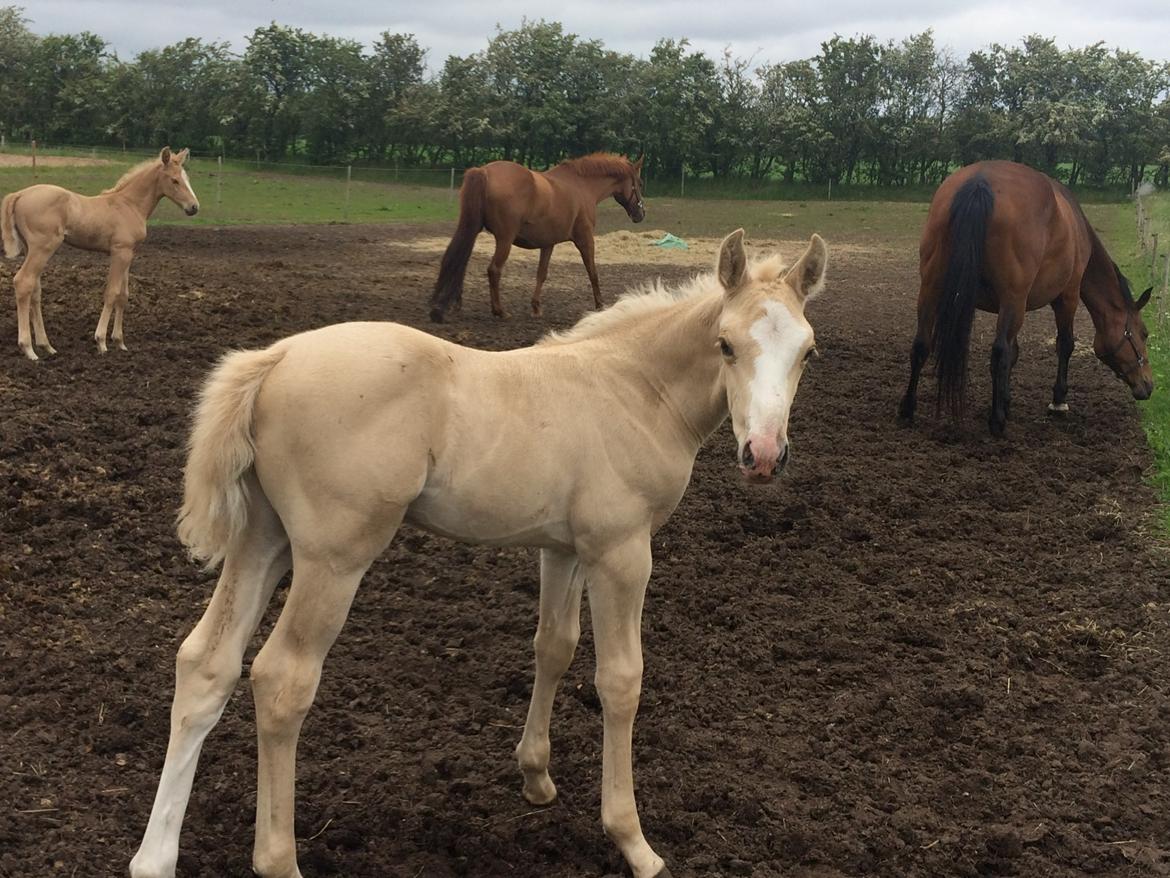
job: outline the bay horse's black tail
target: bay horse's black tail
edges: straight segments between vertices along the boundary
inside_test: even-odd
[[[447,310],[454,304],[461,303],[466,269],[478,234],[484,227],[484,214],[486,203],[486,174],[482,168],[473,168],[466,171],[460,192],[460,212],[456,231],[442,258],[438,277],[432,294],[430,317],[433,322],[443,322]]]
[[[994,205],[994,193],[983,174],[976,174],[959,188],[952,200],[949,219],[950,254],[938,300],[933,336],[938,394],[937,405],[940,410],[946,408],[957,418],[964,413],[967,380],[969,343],[978,293],[984,282],[984,260],[987,229]]]

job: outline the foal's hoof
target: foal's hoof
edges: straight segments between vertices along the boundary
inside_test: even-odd
[[[50,355],[55,355],[59,352],[50,345],[46,344],[42,346],[43,351]]]
[[[1069,412],[1069,407],[1067,403],[1058,403],[1052,402],[1048,404],[1048,412],[1054,414],[1064,414]]]
[[[24,355],[31,361],[38,361],[39,357],[31,347],[25,347],[21,346],[21,350]]]
[[[664,866],[653,878],[673,878],[672,874],[668,867]]]
[[[526,779],[522,790],[524,798],[530,803],[537,806],[551,805],[556,799],[557,793],[555,785],[546,773],[543,777],[530,782]]]

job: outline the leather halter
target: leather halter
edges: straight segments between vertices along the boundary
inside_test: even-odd
[[[1113,348],[1104,358],[1112,362],[1128,340],[1135,357],[1135,365],[1120,372],[1123,376],[1128,375],[1136,369],[1139,369],[1149,361],[1140,353],[1136,344],[1135,337],[1130,325],[1131,311],[1127,309],[1124,331],[1121,338]]]

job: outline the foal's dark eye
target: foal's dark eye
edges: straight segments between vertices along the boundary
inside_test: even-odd
[[[725,338],[720,338],[719,342],[722,355],[727,358],[731,358],[735,355],[732,347]]]

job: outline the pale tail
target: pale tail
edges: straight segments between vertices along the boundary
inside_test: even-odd
[[[206,562],[208,569],[218,565],[247,522],[247,493],[243,479],[253,465],[255,451],[252,427],[254,405],[263,381],[284,356],[285,348],[280,343],[264,350],[234,352],[225,356],[209,377],[201,391],[188,448],[188,456],[184,479],[184,500],[178,519],[178,535],[193,557]]]
[[[23,248],[21,238],[15,226],[14,214],[18,193],[10,193],[0,203],[0,240],[2,240],[4,255],[8,258],[17,258],[21,253]]]

